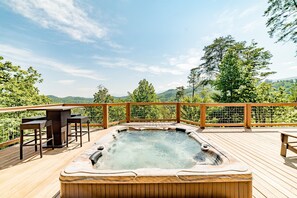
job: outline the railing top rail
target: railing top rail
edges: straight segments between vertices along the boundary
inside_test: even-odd
[[[65,106],[74,106],[87,107],[91,107],[102,106],[105,104],[103,103],[66,103],[62,105]]]
[[[130,102],[131,105],[175,105],[178,103],[176,102]]]
[[[57,103],[59,104],[50,104],[40,105],[24,106],[8,107],[4,107],[0,108],[0,113],[16,112],[25,111],[30,108],[43,107],[58,106],[64,105],[61,103]]]
[[[107,105],[108,106],[124,106],[128,104],[137,106],[156,105],[174,105],[178,104],[188,106],[199,106],[201,105],[214,107],[217,106],[217,107],[222,106],[242,106],[248,105],[258,107],[280,106],[278,107],[287,106],[296,106],[297,108],[297,103],[196,103],[176,102],[123,102],[121,103],[82,103],[76,104],[78,103],[73,103],[61,104],[63,103],[53,104],[36,105],[28,106],[4,107],[0,107],[0,113],[17,112],[25,111],[30,108],[44,107],[55,106],[69,106],[90,107],[94,107]]]
[[[252,107],[253,106],[297,106],[297,103],[250,103]]]

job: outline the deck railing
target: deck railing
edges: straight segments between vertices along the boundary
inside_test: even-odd
[[[199,126],[200,128],[211,127],[234,127],[238,126],[247,128],[256,127],[279,126],[297,126],[297,103],[190,103],[168,102],[124,102],[126,103],[82,104],[61,104],[39,105],[39,106],[54,106],[58,105],[69,106],[77,106],[80,108],[72,109],[73,113],[79,113],[89,117],[91,121],[91,126],[107,128],[112,125],[121,123],[138,122],[162,122],[173,121],[178,123],[182,122]],[[19,138],[19,126],[22,117],[26,117],[40,115],[45,115],[45,112],[26,111],[30,108],[38,106],[25,106],[23,107],[18,107],[0,108],[0,149],[1,146],[16,142],[15,138]]]

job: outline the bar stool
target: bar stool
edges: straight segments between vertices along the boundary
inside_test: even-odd
[[[39,144],[40,154],[41,159],[42,157],[42,144],[48,142],[48,141],[52,141],[52,149],[54,149],[54,138],[52,125],[52,121],[50,120],[34,120],[20,124],[20,159],[23,159],[23,147],[26,146],[35,146],[35,151],[37,151],[37,147]],[[49,138],[42,138],[42,133],[41,129],[45,127],[50,127],[51,129],[51,137]],[[32,133],[24,134],[24,130],[29,130],[27,129],[32,129],[34,130],[34,134],[32,135]],[[35,138],[25,143],[24,142],[24,137],[31,137],[33,136]],[[30,144],[30,143],[34,141],[34,144]],[[39,140],[39,143],[36,141]],[[44,141],[41,140],[46,140]]]
[[[80,145],[82,148],[82,136],[86,134],[88,134],[88,141],[90,141],[89,122],[90,124],[89,118],[85,116],[73,116],[75,117],[71,117],[67,118],[67,122],[66,139],[66,146],[68,147],[69,142],[69,138],[67,137],[75,137],[75,141],[77,141],[77,124],[81,125],[80,126],[80,135],[79,133],[80,141]],[[76,124],[75,125],[75,131],[73,132],[71,131],[70,134],[68,134],[69,126],[72,123]],[[82,123],[87,123],[87,131],[82,131]],[[70,129],[71,130],[71,126]],[[74,141],[73,139],[72,141]]]

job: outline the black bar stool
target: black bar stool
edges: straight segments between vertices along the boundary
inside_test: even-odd
[[[73,116],[75,117],[71,117],[67,118],[67,122],[66,139],[66,146],[68,147],[69,142],[69,138],[67,137],[75,137],[75,141],[77,141],[77,124],[81,125],[80,126],[80,135],[79,133],[80,141],[80,145],[82,148],[82,136],[86,134],[88,134],[88,141],[90,141],[89,122],[90,124],[89,118],[85,116]],[[70,126],[72,122],[73,123],[75,124],[75,131],[73,132],[71,131],[70,134],[67,133],[69,129],[69,124]],[[82,123],[87,123],[87,131],[82,131]],[[71,126],[70,129],[71,130]],[[74,141],[73,139],[72,141]]]
[[[52,149],[54,149],[54,138],[52,125],[52,121],[50,120],[34,120],[20,124],[20,159],[23,159],[23,146],[35,146],[35,151],[37,151],[37,146],[39,145],[40,152],[40,156],[42,159],[42,144],[52,140]],[[51,129],[51,137],[47,138],[42,138],[42,133],[41,129],[45,127],[50,127]],[[28,130],[29,129],[33,129],[34,131],[34,135],[31,134],[33,133],[24,134],[24,130]],[[34,139],[24,143],[24,137],[32,137],[33,135]],[[34,141],[34,144],[29,144]],[[39,140],[39,143],[36,141]],[[41,141],[44,140],[46,141]]]

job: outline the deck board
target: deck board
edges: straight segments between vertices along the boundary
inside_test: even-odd
[[[203,135],[236,158],[249,166],[253,173],[253,197],[297,197],[297,155],[289,151],[286,159],[280,156],[280,134],[268,128],[264,132],[253,130],[247,132],[243,130],[226,129],[222,130],[218,128],[213,130],[203,130]],[[83,137],[83,148],[79,147],[78,143],[70,144],[70,148],[62,148],[53,150],[49,149],[45,150],[43,158],[39,157],[38,152],[34,152],[34,147],[24,147],[24,160],[19,160],[19,145],[14,146],[0,151],[0,187],[1,197],[54,197],[60,191],[59,175],[63,168],[81,153],[92,145],[94,141],[107,134],[109,130],[96,130],[91,133],[91,142],[87,142],[86,136]],[[182,192],[183,195],[189,192]]]

